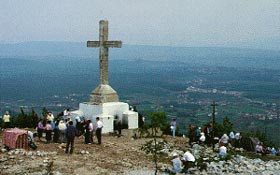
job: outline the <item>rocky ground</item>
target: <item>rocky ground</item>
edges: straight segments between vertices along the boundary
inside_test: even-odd
[[[65,154],[63,145],[54,143],[50,144],[45,144],[44,142],[40,142],[35,138],[36,144],[38,147],[36,151],[15,150],[5,151],[1,142],[0,165],[0,175],[11,174],[20,174],[43,175],[47,174],[62,175],[66,174],[95,175],[118,174],[131,175],[129,174],[138,175],[154,174],[154,165],[151,156],[140,150],[140,146],[150,140],[145,138],[137,139],[132,139],[131,135],[129,131],[124,131],[124,135],[120,137],[109,135],[103,135],[103,141],[102,145],[93,144],[89,145],[84,144],[84,138],[80,137],[75,139],[75,149],[73,154]],[[197,160],[197,166],[189,169],[186,174],[265,174],[280,174],[280,158],[266,161],[264,161],[257,157],[250,159],[240,155],[244,154],[238,150],[237,154],[232,155],[231,160],[223,160],[218,158],[217,153],[212,151],[212,149],[204,146],[195,145],[191,148],[188,144],[187,139],[181,137],[173,138],[169,136],[165,136],[167,143],[161,152],[165,154],[160,158],[159,168],[163,169],[169,166],[170,156],[175,152],[182,155],[186,149],[193,153]],[[159,174],[167,174],[160,170]],[[203,169],[200,168],[203,164]]]
[[[142,151],[140,151],[139,146],[147,139],[133,139],[127,136],[117,137],[115,136],[103,135],[103,141],[102,145],[92,144],[90,145],[84,144],[84,137],[75,138],[75,148],[73,154],[65,154],[64,151],[63,145],[53,143],[47,144],[38,141],[38,138],[35,138],[35,142],[38,147],[35,151],[31,150],[27,151],[23,150],[10,150],[9,152],[5,151],[4,147],[1,142],[0,165],[0,175],[9,174],[32,174],[36,175],[45,174],[79,174],[84,175],[103,174],[126,174],[130,171],[147,170],[152,169],[153,165],[149,157]]]
[[[199,145],[195,143],[192,147],[187,149],[193,154],[196,159],[197,166],[188,169],[186,173],[189,174],[206,175],[210,174],[219,175],[223,174],[228,175],[260,175],[280,175],[280,157],[276,156],[268,155],[264,157],[260,155],[256,155],[255,153],[250,153],[246,152],[242,149],[230,148],[231,150],[229,154],[231,154],[230,158],[220,158],[215,151],[213,152],[212,148]],[[180,150],[174,150],[169,154],[171,155],[175,152],[180,155],[184,153]],[[255,158],[249,158],[243,155],[247,155],[251,154],[250,156]],[[266,159],[264,160],[261,159]]]

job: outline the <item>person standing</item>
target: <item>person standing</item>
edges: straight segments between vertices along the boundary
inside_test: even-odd
[[[114,127],[113,125],[114,131],[114,133],[118,132],[118,137],[122,136],[121,135],[122,126],[121,121],[118,116],[115,116],[114,123]]]
[[[82,135],[82,133],[83,127],[79,116],[78,115],[75,119],[76,121],[76,125],[77,135],[78,137]]]
[[[89,139],[90,143],[93,143],[93,132],[94,130],[93,125],[90,119],[89,121],[89,127],[88,125],[89,129]]]
[[[199,142],[199,139],[201,135],[200,132],[201,134],[201,127],[197,127],[196,131],[195,129],[196,140],[194,141]]]
[[[51,121],[47,121],[46,127],[45,128],[46,138],[46,142],[47,144],[51,143],[52,139],[52,130]]]
[[[54,124],[53,119],[54,121],[54,114],[53,116],[52,112],[49,111],[47,115],[47,119],[46,117],[48,123],[49,120],[52,127],[53,128],[54,128]]]
[[[206,139],[206,144],[211,145],[209,144],[213,144],[212,141],[213,143],[212,133],[213,129],[212,128],[212,122],[209,122],[207,126],[206,125],[206,129],[205,133],[206,131],[205,135]]]
[[[40,119],[37,126],[37,130],[39,141],[41,141],[41,138],[44,130],[43,121],[44,120]]]
[[[59,127],[60,120],[56,120],[55,125],[53,129],[54,134],[53,137],[53,142],[58,143],[59,141],[60,132]]]
[[[191,124],[189,124],[189,144],[191,145],[195,140],[195,126]]]
[[[176,119],[174,118],[170,123],[170,127],[172,136],[175,138],[176,130]]]
[[[70,118],[70,109],[65,109],[63,112],[63,120],[65,120],[69,118]]]
[[[8,111],[6,111],[3,117],[4,123],[4,127],[5,129],[10,127],[10,116]]]
[[[99,117],[97,117],[96,120],[97,123],[96,136],[98,140],[98,144],[101,144],[101,134],[103,126],[103,122],[101,121]]]
[[[85,137],[85,144],[91,144],[91,143],[90,139],[91,141],[90,137],[89,124],[89,123],[92,121],[88,120],[85,120],[84,131],[85,129],[85,135],[84,133]]]
[[[73,152],[74,146],[74,141],[76,134],[76,129],[74,125],[73,127],[73,121],[71,121],[70,120],[69,125],[66,130],[66,135],[67,141],[65,153],[68,153],[70,144],[71,144],[70,150],[70,154],[74,153]]]
[[[61,143],[65,143],[66,141],[66,127],[67,129],[66,124],[63,120],[61,120],[58,125],[59,133],[59,142]]]
[[[85,130],[85,144],[92,144],[93,142],[93,125],[91,121],[92,120],[88,120],[86,121]]]

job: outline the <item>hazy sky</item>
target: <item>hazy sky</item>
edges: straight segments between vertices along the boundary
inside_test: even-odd
[[[243,42],[262,39],[280,38],[280,0],[109,0],[1,0],[0,5],[0,43],[4,43],[30,41],[73,41],[84,42],[88,40],[98,40],[99,20],[104,19],[109,20],[109,40],[122,40],[124,44],[172,45],[177,46],[218,45],[229,45],[233,43]]]

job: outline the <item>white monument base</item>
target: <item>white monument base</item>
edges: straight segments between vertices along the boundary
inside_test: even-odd
[[[75,118],[78,117],[83,117],[92,121],[92,122],[95,128],[96,126],[96,117],[100,117],[101,121],[103,121],[104,125],[103,130],[102,128],[102,133],[106,133],[113,132],[114,130],[114,119],[117,118],[122,121],[122,125],[124,126],[128,125],[128,129],[133,129],[138,128],[138,113],[134,111],[130,111],[129,109],[129,105],[127,103],[121,102],[106,102],[108,103],[103,103],[99,105],[97,105],[86,103],[80,103],[79,106],[79,110],[73,111],[71,113],[71,117],[75,124]]]

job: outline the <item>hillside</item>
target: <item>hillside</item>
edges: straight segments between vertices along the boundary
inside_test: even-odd
[[[64,149],[57,143],[46,144],[35,139],[35,141],[38,147],[36,151],[12,150],[6,153],[1,142],[0,165],[0,171],[2,175],[15,174],[42,175],[48,174],[61,175],[67,174],[94,175],[112,175],[116,174],[133,175],[145,175],[154,173],[154,167],[152,155],[148,155],[144,152],[140,150],[140,146],[150,139],[144,138],[132,139],[126,129],[123,137],[118,137],[107,135],[103,135],[103,142],[101,146],[96,144],[88,145],[83,144],[83,137],[76,138],[74,153],[70,155],[64,153]],[[160,169],[171,166],[170,162],[171,158],[170,156],[175,152],[181,155],[186,148],[193,153],[197,160],[197,168],[190,168],[188,174],[218,174],[222,173],[233,174],[239,173],[243,174],[249,173],[264,174],[279,173],[280,165],[280,160],[279,156],[275,157],[266,157],[264,162],[261,157],[254,155],[255,158],[247,158],[238,154],[245,154],[239,151],[236,155],[232,155],[232,159],[227,161],[218,159],[217,152],[213,152],[211,148],[195,145],[191,148],[188,144],[188,139],[178,137],[174,139],[169,136],[164,136],[167,142],[166,148],[162,152],[159,164]],[[203,165],[204,169],[198,169]],[[158,174],[164,174],[161,170]]]

